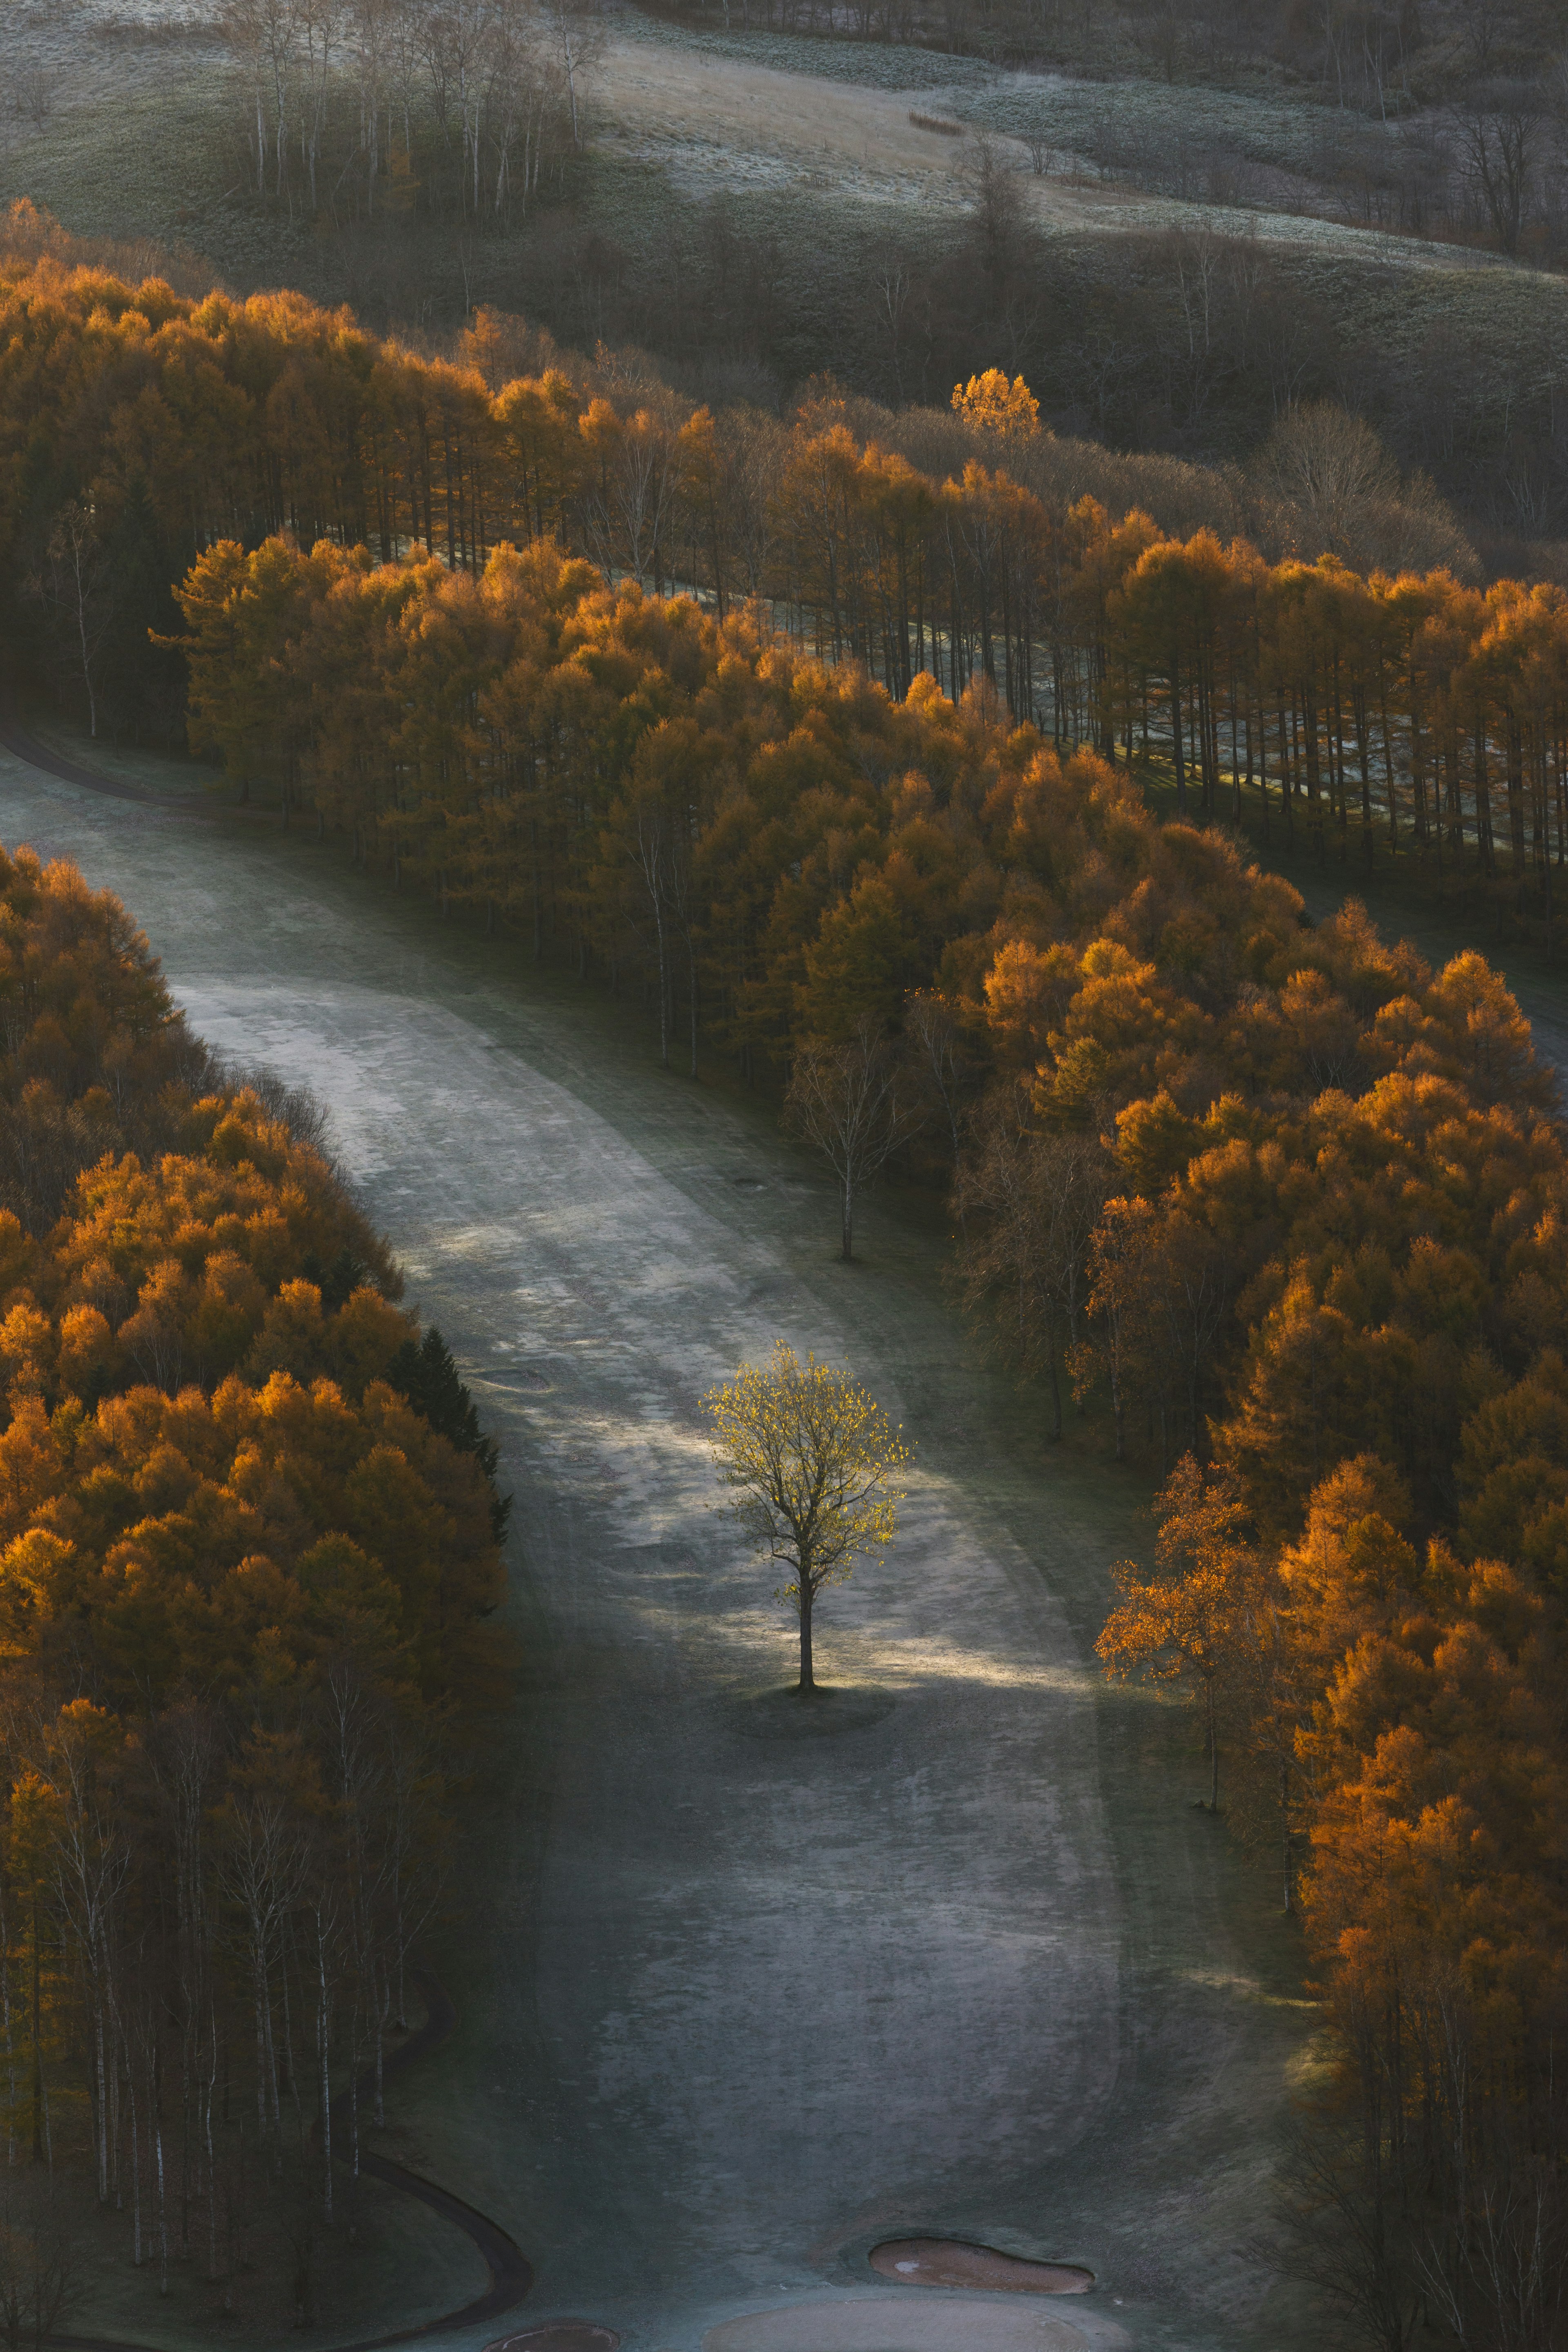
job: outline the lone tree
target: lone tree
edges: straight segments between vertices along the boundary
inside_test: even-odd
[[[767,1366],[742,1366],[733,1381],[711,1389],[702,1402],[714,1425],[714,1449],[723,1481],[734,1493],[733,1515],[764,1557],[785,1564],[794,1576],[774,1596],[799,1612],[801,1695],[813,1693],[813,1611],[823,1588],[849,1578],[857,1555],[883,1549],[893,1541],[902,1488],[892,1483],[909,1453],[879,1405],[849,1379],[808,1357],[804,1362],[781,1340]]]
[[[926,1111],[895,1051],[868,1019],[843,1043],[807,1037],[796,1048],[784,1105],[784,1126],[814,1145],[832,1166],[840,1188],[842,1262],[852,1260],[855,1211],[860,1195],[873,1184],[890,1155],[924,1125]]]

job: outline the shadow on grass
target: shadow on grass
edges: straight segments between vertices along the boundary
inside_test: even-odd
[[[885,1719],[897,1706],[899,1694],[878,1685],[819,1684],[812,1692],[803,1693],[794,1684],[749,1692],[730,1703],[729,1712],[732,1727],[743,1737],[760,1739],[791,1741],[829,1738],[866,1729]]]

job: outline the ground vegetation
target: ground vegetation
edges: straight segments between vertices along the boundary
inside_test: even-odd
[[[1019,81],[983,97],[971,119],[1024,138],[1037,175],[1091,171],[1166,198],[1320,215],[1560,261],[1565,246],[1562,25],[1542,0],[1457,0],[1430,8],[1184,5],[1181,0],[1079,7],[1074,0],[943,0],[939,10],[910,0],[874,8],[837,0],[677,0],[655,11],[712,28],[739,49],[749,21],[827,44],[895,47],[912,62],[927,52],[1039,76],[1043,91]],[[952,83],[974,103],[984,82],[973,74]]]

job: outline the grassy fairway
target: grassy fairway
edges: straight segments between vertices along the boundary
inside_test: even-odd
[[[1101,1684],[1088,1660],[1114,1557],[1146,1541],[1140,1486],[1086,1445],[1043,1443],[1036,1412],[977,1361],[940,1288],[945,1239],[925,1206],[891,1196],[867,1220],[862,1265],[837,1266],[833,1200],[759,1103],[662,1074],[616,1034],[604,1001],[458,932],[300,835],[99,799],[0,758],[0,838],[71,856],[133,907],[200,1029],[318,1087],[331,1104],[342,1156],[484,1402],[515,1490],[514,1611],[527,1672],[464,1863],[470,1908],[444,1960],[464,2013],[458,2042],[396,2091],[394,2147],[510,2228],[539,2266],[530,2316],[577,2310],[655,2352],[695,2352],[710,2326],[782,2305],[842,2305],[879,2291],[865,2256],[886,2235],[944,2231],[1091,2266],[1100,2285],[1065,2316],[1087,2341],[1191,2347],[1310,2345],[1317,2332],[1255,2260],[1290,2077],[1312,2029],[1293,1937],[1272,1915],[1273,1888],[1192,1804],[1202,1777],[1184,1717]],[[789,1700],[790,1629],[719,1513],[695,1406],[710,1381],[781,1334],[860,1376],[918,1444],[906,1531],[891,1559],[824,1608],[820,1671],[844,1696],[805,1733]],[[435,2309],[431,2251],[388,2249],[382,2292]],[[129,2316],[129,2287],[107,2279],[94,2326]]]

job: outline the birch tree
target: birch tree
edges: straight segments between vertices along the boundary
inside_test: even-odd
[[[574,148],[581,150],[582,141],[580,112],[584,83],[603,56],[606,38],[605,26],[596,0],[545,0],[542,14],[565,80]]]

